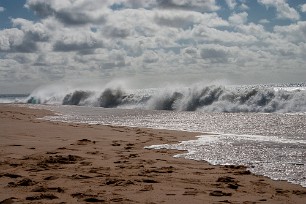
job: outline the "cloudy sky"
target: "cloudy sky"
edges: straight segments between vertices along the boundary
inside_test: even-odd
[[[233,84],[305,82],[306,76],[306,0],[0,0],[0,93],[18,93],[29,92],[38,86],[53,83],[78,81],[82,83],[93,82],[101,83],[108,80],[119,79],[126,79],[145,86],[164,85],[168,83],[186,83],[224,81]]]

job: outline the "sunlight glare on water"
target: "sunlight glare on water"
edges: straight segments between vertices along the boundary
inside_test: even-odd
[[[169,111],[120,109],[109,109],[93,107],[65,106],[41,106],[44,108],[51,109],[61,115],[45,117],[46,120],[95,124],[108,124],[121,126],[142,127],[160,129],[180,130],[206,133],[196,140],[182,142],[178,144],[168,145],[156,145],[145,148],[165,148],[172,149],[187,150],[188,153],[177,155],[177,157],[182,157],[187,159],[204,160],[216,165],[217,164],[226,165],[224,164],[244,165],[248,166],[251,171],[256,174],[268,176],[273,179],[280,180],[285,180],[305,186],[306,186],[306,115],[300,114],[232,113],[179,112]]]

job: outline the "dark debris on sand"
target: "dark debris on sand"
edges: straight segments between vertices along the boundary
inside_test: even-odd
[[[54,156],[50,156],[47,158],[46,158],[40,162],[39,161],[39,165],[50,164],[75,164],[77,161],[81,161],[82,159],[83,158],[75,155],[56,155]]]

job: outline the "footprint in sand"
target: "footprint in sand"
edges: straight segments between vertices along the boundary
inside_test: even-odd
[[[199,193],[195,190],[191,190],[193,191],[186,191],[181,195],[196,195]]]
[[[153,185],[146,185],[141,189],[139,190],[141,191],[150,191],[154,190]]]
[[[86,145],[90,143],[91,143],[95,144],[96,142],[97,141],[93,141],[86,139],[82,139],[77,141],[77,145]]]
[[[74,193],[70,195],[74,198],[76,198],[79,200],[77,201],[93,202],[102,203],[106,202],[106,200],[102,198],[99,198],[98,195],[89,194],[83,193]]]
[[[236,179],[228,176],[223,176],[225,177],[219,177],[217,180],[218,183],[223,183],[227,184],[227,187],[232,189],[236,189],[235,190],[239,188],[237,187],[241,186],[237,183],[239,182],[235,180]]]
[[[91,152],[86,152],[86,154],[96,155],[100,153],[100,151],[89,151]],[[103,153],[102,152],[102,154],[103,154]]]
[[[115,146],[121,146],[121,144],[119,143],[120,142],[115,140],[111,142],[113,143],[110,145]]]
[[[83,200],[86,202],[105,202],[105,200],[104,199],[100,199],[92,197],[91,198],[87,198]]]
[[[221,191],[218,190],[210,192],[209,196],[210,195],[211,196],[215,196],[219,197],[224,196],[232,196],[232,193],[228,193]]]
[[[33,187],[32,192],[47,192],[52,191],[50,192],[64,193],[65,191],[63,188],[59,187],[47,187],[39,186],[34,188]]]
[[[296,195],[305,196],[306,196],[306,191],[294,190],[291,192]]]
[[[17,199],[13,197],[10,198],[5,199],[1,201],[0,200],[0,204],[10,204],[14,203],[14,199]]]
[[[57,155],[53,156],[49,156],[48,158],[46,158],[39,162],[39,164],[74,164],[78,162],[78,161],[85,160],[82,157],[74,155]]]
[[[52,194],[42,194],[38,196],[32,196],[26,197],[26,200],[34,201],[35,200],[40,200],[45,199],[49,200],[58,199],[58,197]]]
[[[43,179],[45,180],[55,180],[59,178],[60,177],[54,176],[48,176]]]
[[[8,173],[3,173],[5,174],[0,174],[0,178],[3,177],[16,178],[23,177],[21,175]]]
[[[82,179],[88,179],[93,178],[93,177],[85,175],[73,174],[75,175],[70,176],[70,178],[75,180]]]
[[[105,185],[116,186],[123,186],[134,185],[134,182],[130,180],[128,180],[117,178],[109,178],[105,180]]]
[[[8,185],[10,187],[27,186],[31,186],[36,184],[37,182],[34,181],[28,178],[25,178],[16,183],[14,182],[9,182]]]
[[[130,150],[133,149],[135,145],[131,143],[130,143],[126,144],[127,145],[123,148],[126,150]]]

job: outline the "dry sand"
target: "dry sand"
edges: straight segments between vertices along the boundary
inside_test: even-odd
[[[36,110],[9,105],[0,105],[0,139],[1,143],[0,162],[0,203],[107,203],[248,203],[283,203],[306,204],[306,189],[298,185],[294,185],[283,181],[274,181],[268,178],[254,175],[241,166],[213,166],[205,162],[194,161],[171,157],[178,151],[158,150],[148,150],[143,147],[154,144],[171,143],[191,139],[198,134],[194,133],[110,126],[75,124],[52,122],[36,119],[53,113],[43,110]]]

